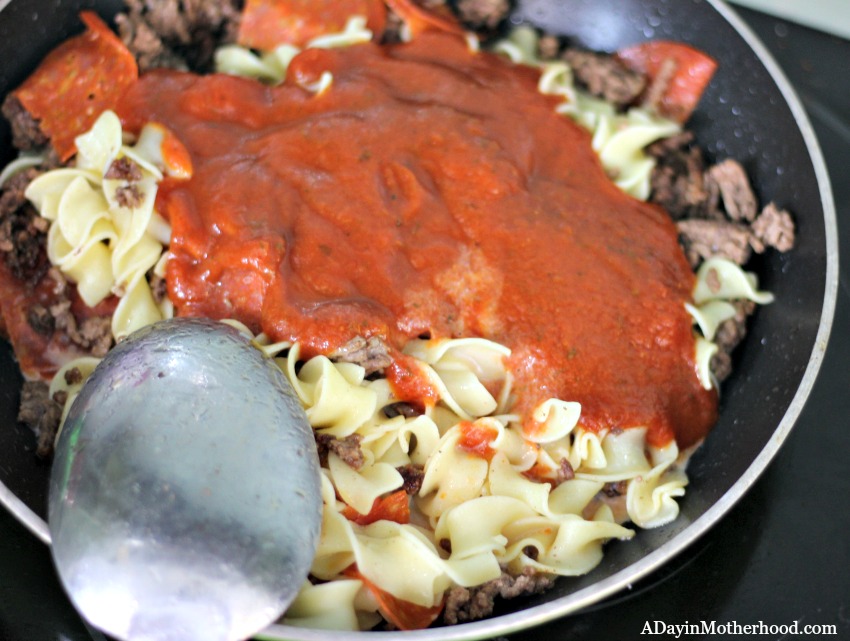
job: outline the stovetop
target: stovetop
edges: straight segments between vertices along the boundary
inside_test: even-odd
[[[708,534],[659,571],[620,594],[582,612],[510,637],[510,641],[571,641],[677,637],[691,639],[723,638],[737,632],[761,632],[760,639],[779,639],[792,636],[787,626],[834,626],[836,638],[850,638],[850,473],[850,295],[850,269],[845,261],[841,269],[839,294],[833,332],[819,378],[799,420],[776,459],[744,498]],[[841,253],[850,256],[850,76],[850,41],[750,10],[740,9],[739,13],[765,43],[795,87],[812,120],[830,171],[837,210]],[[102,641],[102,636],[86,627],[67,600],[55,576],[48,548],[6,512],[0,509],[0,641]]]

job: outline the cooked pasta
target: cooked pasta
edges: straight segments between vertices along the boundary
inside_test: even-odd
[[[158,266],[162,274],[165,246],[170,236],[168,225],[154,210],[158,181],[162,179],[163,161],[151,139],[162,141],[155,124],[143,130],[135,147],[125,145],[120,121],[114,113],[108,111],[101,115],[89,132],[78,137],[76,167],[56,169],[43,174],[30,183],[25,194],[42,216],[51,222],[47,243],[48,259],[73,282],[86,305],[93,307],[114,293],[121,299],[112,318],[112,333],[117,340],[144,326],[170,316],[170,307],[156,304],[149,285],[148,272]],[[123,161],[137,172],[132,179],[110,173],[112,165]]]
[[[461,366],[486,390],[484,383],[506,378],[502,359],[510,352],[503,346],[479,339],[413,340],[406,349],[440,384],[440,397],[427,413],[411,417],[387,415],[384,410],[398,402],[384,379],[367,380],[362,367],[317,356],[300,365],[300,345],[270,344],[265,335],[254,336],[243,324],[228,320],[276,362],[293,385],[316,432],[342,438],[357,435],[365,460],[358,470],[330,451],[323,469],[324,528],[311,574],[327,584],[306,584],[285,619],[295,625],[356,630],[361,623],[373,625],[376,606],[368,600],[362,581],[345,573],[353,562],[368,583],[395,597],[425,607],[435,607],[451,585],[471,587],[499,577],[502,566],[519,573],[525,568],[565,576],[586,573],[600,561],[605,540],[631,538],[635,532],[617,522],[628,521],[646,529],[674,521],[687,481],[683,460],[674,441],[661,449],[647,444],[644,427],[597,434],[577,426],[581,411],[577,404],[550,398],[535,411],[540,430],[526,435],[518,416],[484,414],[473,420],[456,413],[457,401],[442,377],[452,378],[456,371],[438,364]],[[423,465],[424,477],[406,524],[382,519],[360,525],[350,517],[368,515],[383,497],[401,491],[404,481],[398,470],[409,464]],[[604,485],[625,483],[623,512],[617,518],[609,506],[597,498]],[[82,384],[63,385],[66,370],[77,367],[83,379],[95,368],[97,358],[73,362],[54,380],[54,388],[74,394]],[[573,478],[553,483],[530,473],[533,468],[555,469],[565,460],[574,472]],[[489,435],[483,449],[469,450],[462,443],[472,427]],[[429,416],[438,409],[454,415],[455,424],[441,430]],[[341,599],[338,610],[327,612],[328,594]],[[490,414],[498,411],[493,401]]]
[[[581,402],[552,395],[523,408],[517,399],[511,347],[476,335],[451,338],[410,333],[394,358],[421,389],[406,395],[386,367],[369,368],[322,352],[305,340],[276,340],[251,330],[258,323],[225,320],[278,366],[293,388],[315,433],[322,462],[322,534],[310,574],[284,620],[295,625],[340,630],[371,629],[387,614],[382,594],[415,607],[425,625],[436,617],[450,588],[471,588],[499,578],[503,572],[573,576],[591,571],[600,561],[606,541],[634,537],[628,522],[645,529],[662,526],[678,517],[678,499],[685,493],[687,456],[673,439],[661,446],[649,436],[651,422],[600,426],[589,421]],[[31,182],[25,194],[49,225],[46,256],[75,286],[85,304],[91,308],[114,296],[118,298],[111,320],[115,340],[175,312],[171,299],[154,295],[150,281],[165,279],[172,226],[156,210],[163,180],[185,181],[192,177],[191,163],[174,156],[174,135],[156,121],[144,124],[135,140],[124,130],[117,114],[106,110],[88,132],[76,138],[77,153],[73,165],[46,172]],[[569,65],[539,61],[535,31],[521,27],[493,47],[514,63],[540,68],[537,92],[559,98],[555,111],[571,118],[591,132],[592,147],[616,186],[640,200],[648,198],[654,161],[644,151],[647,145],[682,131],[678,124],[636,107],[624,113],[576,88]],[[699,267],[691,300],[682,325],[702,389],[716,388],[711,366],[719,326],[736,315],[735,300],[769,303],[773,296],[758,289],[757,278],[729,261],[712,257]],[[283,82],[293,60],[304,50],[353,46],[373,40],[365,18],[351,17],[341,32],[315,37],[301,48],[285,43],[266,53],[231,44],[215,53],[216,70],[277,85]],[[439,272],[439,285],[450,298],[476,298],[493,284],[484,275],[487,260],[468,252]],[[65,396],[65,413],[99,359],[87,357],[71,361],[56,373],[50,388],[50,397]],[[381,167],[382,188],[393,192],[392,200],[420,202],[423,179],[401,164]],[[324,71],[309,80],[294,78],[312,104],[335,93],[333,72]],[[296,167],[316,183],[319,200],[329,179],[319,166]],[[270,242],[257,231],[257,253],[283,251],[290,238]],[[23,157],[0,173],[0,182],[41,159]],[[461,178],[474,171],[488,181],[490,167],[451,167]],[[338,298],[350,295],[346,285],[321,283]],[[483,325],[493,320],[490,307],[474,307]],[[240,289],[251,290],[253,272],[240,272]],[[324,216],[343,218],[349,214],[343,205]],[[430,289],[410,304],[413,308],[432,298]],[[478,39],[468,36],[468,51],[478,52]],[[400,205],[397,227],[405,224],[405,203]],[[553,315],[568,301],[557,301],[546,310]],[[363,149],[357,162],[369,162],[372,155]],[[502,189],[494,177],[488,197]],[[419,473],[418,483],[410,482],[411,469]],[[465,319],[447,318],[461,328]],[[429,144],[446,144],[438,135]]]
[[[556,107],[558,113],[568,115],[592,133],[592,145],[612,179],[621,189],[639,199],[646,200],[650,193],[650,176],[656,161],[644,152],[647,145],[680,132],[680,125],[637,107],[631,108],[624,113],[618,113],[612,105],[590,95],[574,86],[572,72],[566,62],[541,62],[537,56],[537,36],[535,31],[528,27],[517,27],[507,38],[496,43],[494,51],[507,56],[515,63],[542,67],[539,88],[541,93],[563,97],[563,102]]]

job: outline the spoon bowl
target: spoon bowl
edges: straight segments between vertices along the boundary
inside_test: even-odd
[[[172,319],[141,329],[116,346],[97,367],[73,404],[57,442],[50,485],[48,515],[54,561],[63,584],[78,610],[95,626],[116,637],[136,641],[192,640],[223,641],[247,638],[280,617],[305,580],[318,542],[321,520],[319,467],[311,428],[296,395],[278,367],[236,330],[219,322],[200,319]]]

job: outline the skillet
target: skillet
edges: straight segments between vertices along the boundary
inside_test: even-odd
[[[748,266],[759,274],[762,287],[776,294],[776,302],[758,311],[750,326],[750,336],[735,354],[735,371],[723,387],[719,423],[689,465],[690,484],[677,522],[663,528],[640,532],[633,542],[608,544],[602,565],[585,577],[561,580],[550,593],[504,603],[495,618],[454,628],[411,633],[423,639],[483,638],[542,623],[598,601],[642,577],[682,551],[723,516],[765,469],[792,427],[810,391],[822,359],[834,311],[837,280],[837,247],[834,209],[824,164],[810,125],[788,83],[757,40],[726,5],[714,0],[521,0],[513,17],[572,37],[584,47],[606,51],[649,39],[663,38],[686,42],[712,55],[719,63],[718,71],[689,125],[712,161],[734,156],[745,165],[761,202],[772,200],[793,212],[798,226],[798,244],[790,254],[767,253]],[[95,8],[108,19],[121,7],[117,0],[0,0],[0,96],[17,86],[55,44],[82,29],[75,17],[80,8]],[[0,500],[42,540],[50,539],[44,521],[49,465],[36,461],[32,434],[14,422],[20,378],[7,344],[0,345],[0,484]],[[272,638],[320,639],[324,634],[275,625],[263,635]],[[12,158],[6,122],[0,124],[0,163]],[[360,634],[338,635],[343,638],[365,638]]]

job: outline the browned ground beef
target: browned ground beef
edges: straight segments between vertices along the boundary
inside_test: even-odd
[[[333,452],[350,467],[356,470],[361,468],[365,461],[364,455],[360,446],[362,437],[358,434],[353,434],[341,439],[328,434],[325,434],[315,431],[314,436],[316,441],[318,453],[321,465],[327,466],[327,457],[329,452]]]
[[[40,381],[25,381],[21,393],[21,400],[17,420],[32,429],[37,436],[37,455],[44,458],[51,456],[53,451],[53,444],[60,420],[63,405],[50,398],[48,385]]]
[[[500,577],[473,588],[454,587],[448,590],[443,618],[446,624],[455,624],[480,619],[492,614],[497,597],[507,599],[544,592],[554,585],[555,577],[537,572],[527,567],[522,574],[515,576],[503,571]]]
[[[751,229],[755,237],[766,246],[773,247],[781,252],[789,251],[795,245],[795,226],[790,213],[778,207],[771,201],[763,208],[761,214],[752,222]]]
[[[38,169],[31,168],[12,176],[6,183],[0,193],[0,252],[15,277],[30,283],[35,283],[42,277],[48,266],[44,250],[49,222],[41,217],[25,197],[24,193],[31,180],[41,173]]]
[[[643,76],[628,69],[617,59],[609,55],[572,48],[568,48],[563,52],[562,57],[570,66],[578,84],[594,95],[602,98],[622,108],[633,103],[643,91],[647,83]]]
[[[718,347],[718,353],[712,358],[711,368],[718,381],[724,381],[732,373],[732,359],[731,355],[734,349],[739,345],[746,335],[747,331],[747,318],[755,309],[755,303],[747,300],[735,301],[736,313],[734,317],[723,322],[718,328],[715,341]]]
[[[687,219],[676,222],[680,240],[689,261],[694,268],[704,260],[714,256],[724,257],[739,265],[743,265],[749,260],[752,248],[750,242],[752,235],[748,227],[729,221],[720,221],[700,219]]]
[[[34,119],[13,94],[9,94],[4,100],[0,111],[10,124],[13,144],[17,149],[24,151],[39,149],[47,144],[48,138],[41,130],[38,122]]]
[[[420,465],[410,464],[397,468],[397,470],[401,475],[404,480],[402,488],[408,495],[414,495],[418,493],[421,488],[422,483],[424,479],[424,467]]]
[[[362,366],[368,375],[381,371],[390,365],[392,361],[387,344],[380,337],[371,337],[367,339],[359,336],[352,339],[329,355],[332,360],[352,363]]]
[[[135,54],[141,70],[158,67],[185,68],[203,72],[212,69],[214,49],[224,43],[235,41],[243,0],[125,0],[126,12],[116,16],[119,34],[126,45]]]
[[[654,143],[647,148],[647,152],[656,159],[656,166],[651,176],[652,201],[661,206],[676,220],[704,215],[704,209],[709,196],[704,181],[705,165],[702,152],[693,142],[693,133],[686,131]]]

